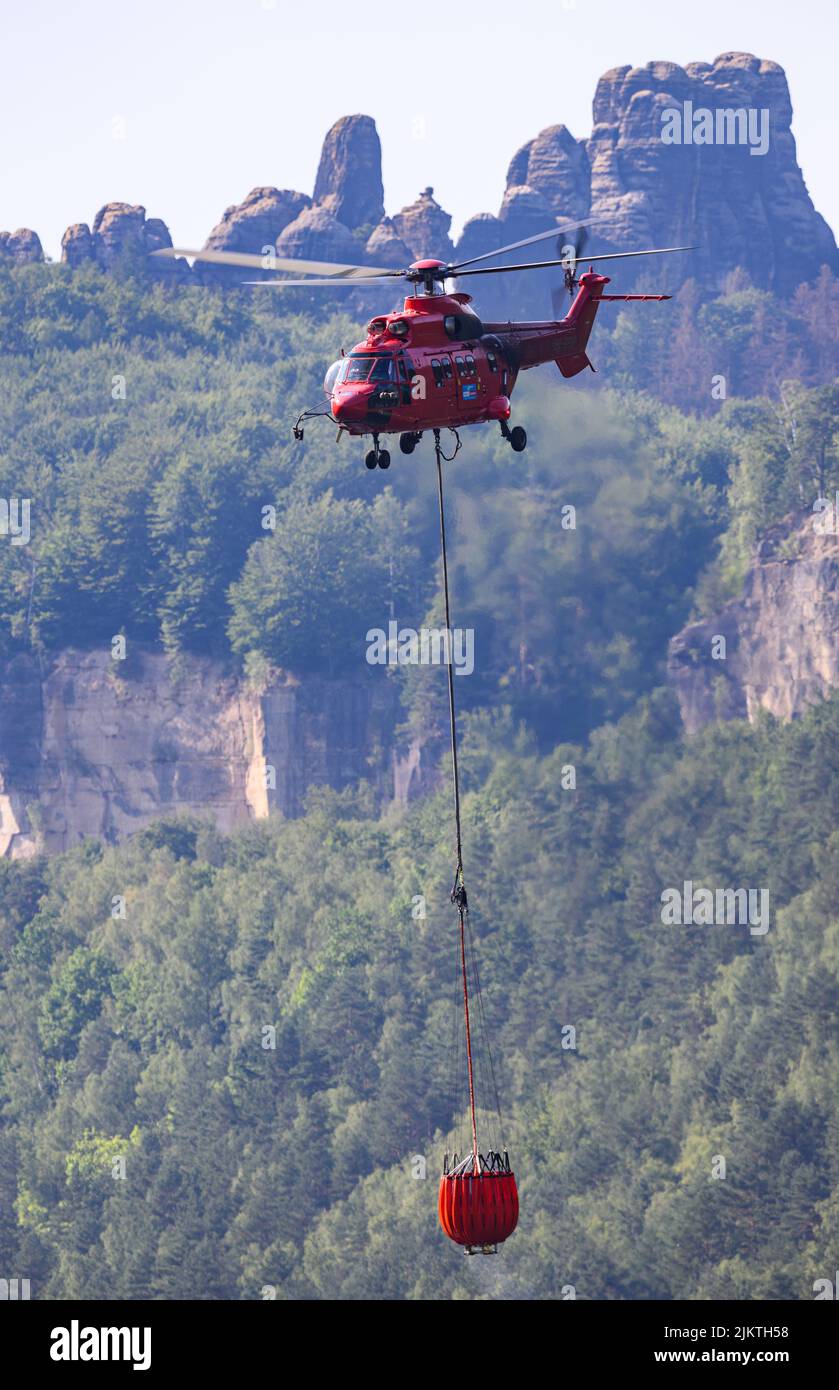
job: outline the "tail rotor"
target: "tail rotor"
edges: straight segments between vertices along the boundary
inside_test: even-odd
[[[588,228],[582,224],[576,231],[573,241],[563,244],[559,242],[557,248],[564,274],[564,287],[571,297],[578,283],[577,269],[581,256],[589,239]]]

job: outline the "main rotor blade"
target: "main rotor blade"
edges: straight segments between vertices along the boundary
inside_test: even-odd
[[[182,257],[221,265],[238,266],[268,271],[279,271],[324,276],[333,275],[337,278],[365,278],[373,276],[398,277],[404,273],[393,269],[276,257],[268,253],[262,254],[205,250],[189,250],[172,247],[160,249],[149,254],[158,257]]]
[[[480,275],[561,266],[567,268],[574,268],[579,264],[605,260],[619,259],[654,254],[664,254],[699,249],[695,246],[688,247],[659,248],[630,252],[565,258],[510,266],[485,267],[480,269],[452,272],[452,278],[458,278],[462,275]]]
[[[389,285],[389,280],[382,275],[366,277],[336,277],[301,279],[285,279],[250,281],[242,281],[242,285],[267,287],[274,289],[282,289],[290,287],[302,287],[363,288]]]
[[[571,232],[575,232],[582,228],[609,221],[605,218],[591,218],[562,226],[558,225],[544,232],[498,248],[467,260],[450,265],[446,269],[446,275],[457,273],[459,267],[466,267],[486,259],[514,250],[519,249],[554,236],[559,237]]]

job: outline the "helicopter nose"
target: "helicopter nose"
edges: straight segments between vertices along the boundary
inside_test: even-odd
[[[367,412],[367,392],[345,390],[332,396],[332,415],[339,423],[349,425],[363,421]]]

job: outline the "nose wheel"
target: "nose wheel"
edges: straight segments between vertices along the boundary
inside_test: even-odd
[[[371,470],[378,467],[384,470],[389,469],[391,462],[390,453],[386,450],[379,447],[378,437],[374,435],[374,448],[368,452],[365,458],[365,464],[367,468]]]
[[[509,443],[513,451],[519,453],[525,450],[527,443],[527,435],[525,429],[521,426],[515,426],[511,431],[506,421],[502,420],[500,424],[502,435]]]

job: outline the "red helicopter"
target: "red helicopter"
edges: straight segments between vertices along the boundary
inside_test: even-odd
[[[411,454],[425,431],[495,421],[515,452],[524,451],[528,438],[522,425],[509,426],[510,398],[520,371],[552,361],[567,379],[592,366],[585,351],[599,305],[605,301],[663,301],[669,294],[604,294],[610,278],[594,272],[594,261],[687,251],[694,247],[658,248],[585,257],[590,269],[577,276],[586,228],[603,219],[592,219],[564,228],[559,226],[456,264],[425,258],[402,270],[277,258],[272,254],[166,249],[152,254],[301,274],[311,278],[244,282],[281,288],[297,287],[368,288],[401,280],[413,287],[401,309],[371,319],[366,339],[330,366],[323,382],[329,408],[303,411],[294,426],[295,438],[303,439],[303,421],[324,415],[352,436],[372,435],[373,446],[364,459],[368,468],[389,468],[390,452],[380,445],[380,435],[398,434],[402,454]],[[562,266],[567,292],[578,290],[565,317],[544,322],[483,322],[471,307],[471,295],[450,288],[447,282],[467,276],[545,269]],[[476,265],[535,243],[575,232],[575,243],[562,247],[560,258],[512,265]]]

